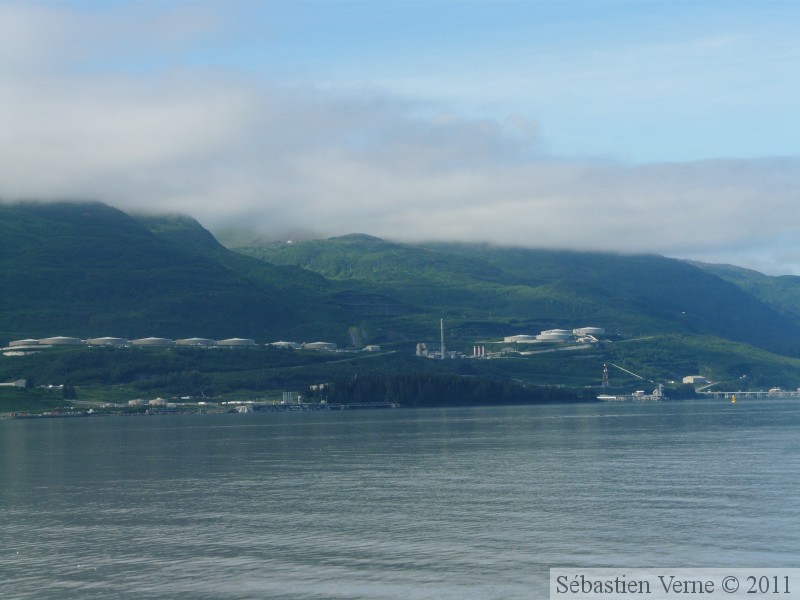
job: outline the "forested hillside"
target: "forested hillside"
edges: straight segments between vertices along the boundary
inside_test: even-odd
[[[674,332],[717,336],[795,357],[800,353],[800,320],[767,304],[741,287],[686,262],[654,255],[625,255],[512,248],[464,244],[439,244],[417,245],[395,244],[367,236],[358,235],[290,244],[263,244],[240,247],[236,250],[277,264],[298,266],[357,289],[376,291],[419,309],[404,322],[412,331],[422,316],[430,323],[437,314],[449,317],[454,333],[466,336],[495,335],[594,325],[624,336]]]
[[[29,377],[54,383],[65,378],[79,385],[130,385],[167,392],[246,389],[321,382],[371,376],[392,395],[389,376],[431,372],[451,376],[554,386],[598,386],[604,363],[613,362],[652,381],[678,381],[687,374],[705,374],[719,383],[800,386],[800,321],[795,302],[798,278],[772,278],[737,268],[692,264],[655,255],[632,256],[457,244],[398,244],[361,234],[289,244],[257,243],[228,250],[194,219],[186,216],[131,216],[100,203],[0,204],[0,267],[4,276],[0,296],[0,341],[61,335],[77,336],[253,338],[260,345],[281,339],[300,341],[327,340],[354,351],[375,343],[389,354],[376,358],[307,355],[288,361],[273,353],[208,355],[168,349],[161,352],[98,352],[85,349],[26,357],[3,357],[0,381]],[[413,356],[416,342],[438,343],[440,319],[444,319],[448,349],[470,353],[475,344],[486,344],[499,355],[503,336],[557,328],[602,327],[608,333],[601,344],[575,352],[503,354],[503,360],[468,361],[440,364]],[[611,383],[623,386],[641,385],[631,376],[614,370]]]

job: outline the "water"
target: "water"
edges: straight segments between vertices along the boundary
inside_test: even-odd
[[[716,401],[539,406],[492,409],[404,410],[0,421],[0,599],[207,599],[292,598],[303,599],[546,598],[549,567],[800,567],[800,400],[744,400],[734,405]]]

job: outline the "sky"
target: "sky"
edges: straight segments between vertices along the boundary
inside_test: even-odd
[[[399,241],[477,241],[519,246],[657,254],[748,267],[771,275],[800,273],[800,2],[792,0],[461,0],[430,0],[9,2],[0,0],[0,200],[98,200],[130,212],[185,213],[216,233],[240,228],[273,239],[323,237],[359,232]]]

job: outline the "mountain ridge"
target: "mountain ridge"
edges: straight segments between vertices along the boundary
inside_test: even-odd
[[[710,334],[752,344],[764,349],[793,356],[799,354],[795,336],[800,335],[800,320],[778,311],[738,285],[690,263],[653,254],[633,255],[546,250],[457,243],[402,244],[372,240],[364,244],[358,237],[344,236],[289,244],[251,245],[234,249],[276,264],[298,266],[361,289],[373,289],[406,302],[425,302],[431,311],[461,319],[481,319],[481,312],[506,315],[507,326],[517,323],[522,327],[576,327],[600,320],[609,328],[633,334],[676,330],[688,333]],[[472,310],[455,310],[468,304]]]
[[[655,255],[624,255],[448,243],[402,244],[358,233],[329,239],[224,247],[191,216],[129,215],[100,203],[0,204],[0,264],[6,283],[0,291],[0,337],[4,341],[60,335],[76,336],[253,338],[260,344],[278,340],[329,341],[357,349],[375,343],[412,358],[416,342],[438,343],[440,318],[445,320],[448,348],[470,352],[475,344],[556,328],[604,327],[608,340],[590,352],[543,355],[523,361],[489,361],[478,369],[499,377],[587,382],[600,375],[604,360],[620,363],[653,379],[705,372],[720,380],[742,375],[779,374],[790,382],[800,339],[800,315],[791,309],[795,279],[775,280],[748,272],[714,273],[712,268]],[[466,362],[459,368],[468,374],[477,368]]]

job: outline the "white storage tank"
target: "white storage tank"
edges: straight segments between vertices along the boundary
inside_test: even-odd
[[[250,347],[256,345],[255,341],[251,339],[235,338],[230,338],[232,339],[220,340],[217,343],[218,346],[231,347]]]
[[[9,342],[9,347],[21,347],[38,346],[40,343],[38,339],[25,339],[21,340],[17,340]]]
[[[44,338],[39,340],[39,344],[52,345],[80,345],[83,343],[81,339],[72,337],[60,336],[54,336],[56,337]]]
[[[207,347],[216,346],[216,341],[214,340],[203,338],[188,338],[186,339],[181,339],[176,341],[176,345],[181,346],[196,346]]]
[[[88,340],[88,344],[92,346],[107,346],[122,347],[126,346],[130,344],[129,340],[124,338],[110,337],[102,337],[98,338],[92,338]]]
[[[546,331],[542,331],[540,335],[537,336],[537,340],[541,342],[562,342],[569,341],[572,336],[571,332],[564,330],[548,330]]]
[[[174,341],[170,339],[154,337],[150,337],[146,338],[142,338],[131,341],[134,346],[170,346],[174,345]]]

